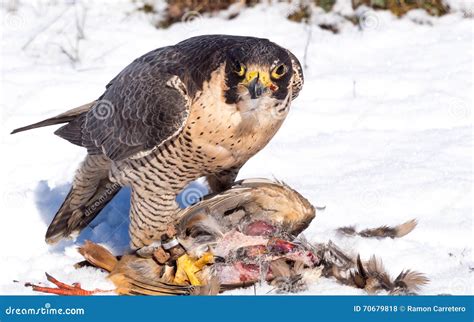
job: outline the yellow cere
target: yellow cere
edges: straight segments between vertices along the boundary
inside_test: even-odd
[[[246,75],[246,80],[245,78],[244,84],[248,84],[249,83],[258,75],[259,79],[264,85],[264,86],[269,87],[273,84],[272,83],[269,76],[269,73],[265,71],[257,70],[251,70],[253,71],[248,71]]]

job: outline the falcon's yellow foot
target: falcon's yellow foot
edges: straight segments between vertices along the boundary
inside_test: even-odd
[[[177,260],[177,267],[175,276],[174,283],[180,285],[186,285],[188,281],[192,286],[200,286],[204,283],[196,276],[197,271],[198,272],[206,265],[213,262],[214,257],[212,253],[206,252],[199,259],[195,259],[186,254],[181,256]]]

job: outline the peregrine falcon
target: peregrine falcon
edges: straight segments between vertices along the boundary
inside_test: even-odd
[[[250,37],[222,35],[203,35],[185,40],[175,45],[156,49],[136,59],[109,82],[103,94],[97,100],[46,120],[14,130],[13,133],[44,126],[66,123],[54,133],[74,144],[87,148],[87,156],[77,171],[70,191],[47,230],[46,241],[52,243],[79,232],[86,227],[123,186],[131,186],[130,233],[132,249],[138,249],[151,244],[161,236],[169,224],[173,222],[179,208],[176,199],[177,194],[189,183],[201,177],[206,177],[212,192],[219,192],[230,187],[244,163],[264,147],[279,129],[289,110],[291,101],[297,96],[303,85],[302,68],[297,58],[289,51],[266,39]]]

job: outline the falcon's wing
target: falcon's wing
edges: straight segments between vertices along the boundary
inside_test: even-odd
[[[55,132],[59,136],[73,143],[87,148],[90,154],[104,154],[112,160],[122,160],[152,149],[180,133],[189,114],[190,102],[186,86],[177,75],[181,74],[179,63],[179,54],[171,47],[166,47],[151,52],[134,61],[109,83],[105,92],[92,108]]]

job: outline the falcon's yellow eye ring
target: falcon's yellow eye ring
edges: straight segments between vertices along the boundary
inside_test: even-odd
[[[243,77],[245,75],[246,71],[246,69],[244,65],[240,63],[238,63],[238,65],[236,67],[235,72],[236,72],[238,76]]]
[[[271,73],[271,77],[274,79],[278,79],[285,75],[287,71],[287,67],[283,64],[280,64],[273,69]]]

